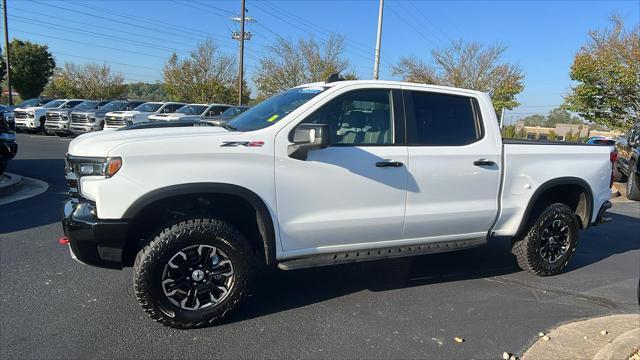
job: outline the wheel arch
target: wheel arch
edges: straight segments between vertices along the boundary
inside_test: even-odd
[[[593,194],[589,185],[585,180],[575,177],[562,177],[550,180],[539,186],[531,197],[528,203],[515,237],[519,237],[525,229],[535,209],[542,204],[548,201],[553,201],[563,203],[571,207],[579,218],[580,226],[583,230],[591,224],[591,220],[593,208]]]
[[[255,212],[255,221],[261,242],[261,252],[267,265],[275,264],[276,248],[275,230],[270,210],[260,196],[251,190],[241,186],[224,183],[193,183],[191,184],[185,184],[173,185],[153,190],[137,199],[125,212],[123,217],[133,225],[137,223],[138,217],[146,211],[161,203],[170,199],[177,199],[192,196],[204,195],[207,196],[224,196],[230,199],[236,199],[251,207]],[[134,243],[136,239],[128,239],[128,243]],[[251,241],[255,239],[248,239]]]

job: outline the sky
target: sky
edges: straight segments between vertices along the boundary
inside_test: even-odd
[[[520,65],[525,75],[525,89],[517,98],[522,105],[506,114],[506,123],[532,113],[544,113],[559,105],[572,84],[568,74],[574,55],[587,40],[589,30],[607,27],[611,14],[618,14],[630,28],[640,22],[640,1],[455,1],[385,0],[383,22],[380,79],[395,80],[390,68],[403,56],[413,55],[429,63],[432,49],[446,47],[452,40],[477,41],[488,45],[499,43],[508,47],[502,60]],[[185,56],[206,38],[210,38],[226,53],[238,56],[238,42],[231,39],[231,32],[239,27],[231,18],[240,12],[240,0],[63,0],[7,0],[9,37],[47,44],[58,64],[95,62],[109,64],[114,71],[123,73],[126,82],[153,82],[162,80],[162,65],[174,50],[178,56]],[[346,37],[345,56],[360,78],[372,78],[379,0],[336,0],[266,1],[246,0],[247,15],[256,20],[246,26],[253,36],[246,44],[245,63],[249,80],[256,69],[260,56],[267,54],[266,46],[279,36],[295,39],[300,36],[313,36],[320,41],[333,32]]]

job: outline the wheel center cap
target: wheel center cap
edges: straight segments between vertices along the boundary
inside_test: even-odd
[[[204,277],[205,273],[201,270],[194,270],[191,276],[194,281],[200,281],[204,279]]]

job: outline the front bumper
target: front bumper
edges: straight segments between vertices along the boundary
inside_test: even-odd
[[[55,131],[68,131],[69,128],[68,124],[64,123],[51,123],[45,122],[45,128],[46,130]]]
[[[35,124],[34,119],[28,120],[24,120],[20,119],[22,120],[16,120],[15,122],[15,126],[20,129],[36,129],[37,127]]]
[[[96,131],[100,130],[100,128],[98,124],[92,123],[83,124],[81,125],[72,123],[69,130],[75,134],[79,134]]]
[[[62,223],[65,235],[69,240],[69,245],[73,255],[79,262],[98,267],[118,269],[123,268],[123,252],[129,228],[128,222],[122,221],[103,220],[97,218],[95,205],[87,201],[74,199],[70,199],[64,205]]]

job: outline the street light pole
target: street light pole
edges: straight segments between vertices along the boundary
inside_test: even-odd
[[[11,81],[10,70],[10,56],[9,39],[8,30],[7,13],[7,9],[6,0],[2,0],[3,13],[4,23],[4,30],[6,61],[6,74],[8,89],[8,104],[13,106],[12,95]]]
[[[239,66],[239,71],[238,82],[239,80],[238,88],[239,86],[238,93],[239,98],[237,103],[242,106],[243,89],[243,72],[244,50],[244,40],[245,34],[244,30],[245,22],[245,0],[241,0],[241,5],[240,28],[240,43]]]
[[[384,0],[380,0],[379,7],[378,25],[377,32],[377,36],[375,53],[374,66],[373,76],[374,80],[378,80],[379,76],[379,66],[380,56],[381,38],[382,28],[383,14],[383,10]]]

